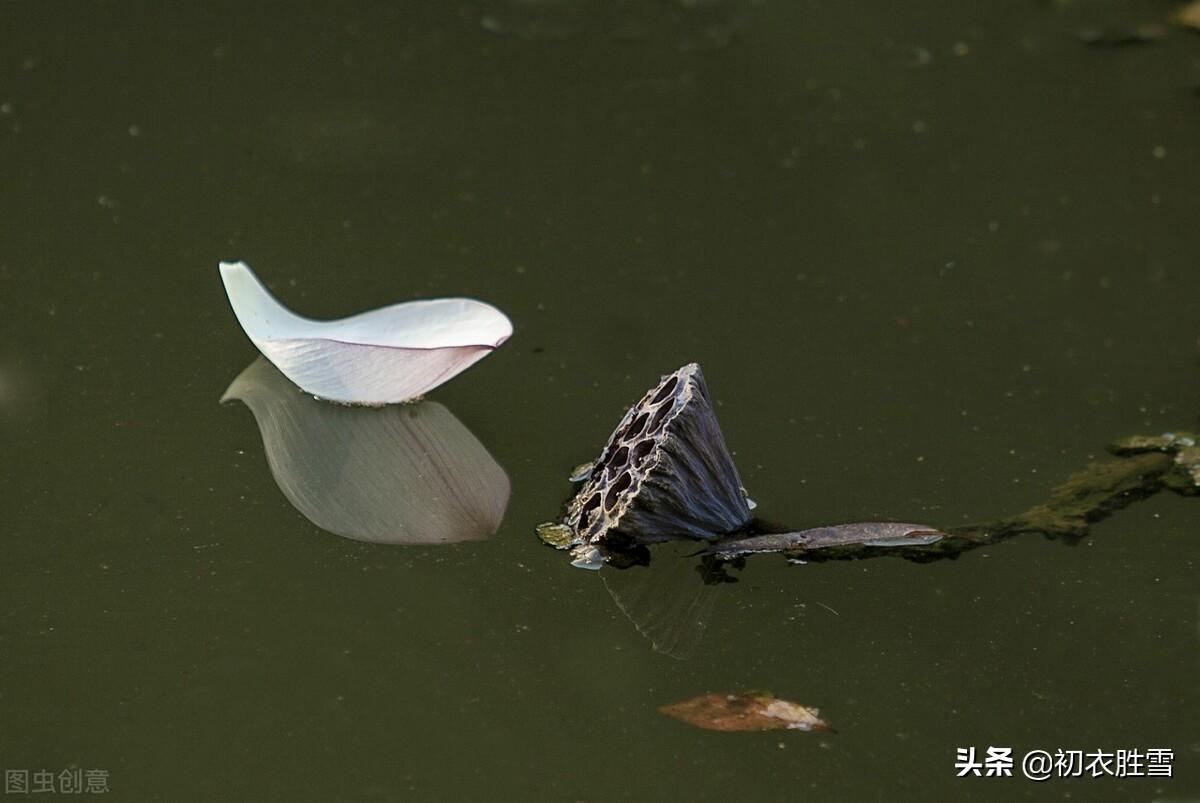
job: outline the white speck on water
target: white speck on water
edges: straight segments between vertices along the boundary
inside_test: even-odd
[[[840,615],[836,610],[822,602],[816,600],[816,604],[829,611],[835,615],[840,617]]]
[[[1152,152],[1153,156],[1158,159],[1162,159],[1166,157],[1167,151],[1165,147],[1161,145],[1154,147]]]
[[[918,134],[924,134],[927,130],[927,126],[925,122],[921,120],[918,120],[913,122],[911,129],[913,133]]]
[[[10,102],[5,102],[0,105],[0,115],[8,115],[12,114],[14,110],[14,105]]]
[[[969,45],[965,42],[959,41],[952,46],[952,51],[954,55],[961,57],[968,55],[970,51]]]
[[[128,134],[132,137],[137,137],[141,135],[142,132],[141,127],[135,124],[131,124],[128,128]]]

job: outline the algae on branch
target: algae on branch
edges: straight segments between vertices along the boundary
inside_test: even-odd
[[[1113,450],[1125,455],[1091,463],[1051,491],[1045,502],[1013,517],[943,529],[947,537],[933,544],[882,550],[863,544],[852,544],[817,550],[784,550],[786,557],[808,561],[819,561],[892,555],[920,562],[952,557],[969,550],[990,545],[1023,533],[1040,533],[1047,537],[1076,542],[1087,534],[1090,525],[1135,501],[1148,497],[1165,488],[1187,493],[1197,493],[1196,481],[1179,463],[1180,453],[1200,451],[1177,440],[1169,441],[1158,437],[1136,436],[1116,442]],[[1170,450],[1180,449],[1174,456]]]
[[[1190,432],[1168,432],[1157,436],[1136,435],[1120,439],[1109,445],[1108,449],[1113,455],[1124,456],[1152,451],[1175,452],[1182,449],[1196,446],[1196,436]]]

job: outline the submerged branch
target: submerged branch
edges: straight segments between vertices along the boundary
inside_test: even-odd
[[[1037,533],[1073,544],[1088,534],[1089,526],[1132,503],[1166,489],[1187,495],[1200,493],[1200,450],[1191,434],[1169,434],[1161,436],[1136,436],[1116,442],[1109,448],[1114,456],[1090,464],[1053,489],[1045,502],[1013,517],[943,529],[946,537],[933,544],[882,548],[860,543],[816,549],[781,549],[785,556],[811,562],[853,559],[889,555],[924,562],[954,557],[969,550],[992,545],[1023,533]]]

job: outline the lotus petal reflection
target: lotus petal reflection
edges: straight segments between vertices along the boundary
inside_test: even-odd
[[[220,401],[239,399],[250,408],[259,426],[269,466],[280,489],[295,508],[318,527],[341,536],[364,541],[395,544],[435,544],[486,539],[497,531],[509,501],[510,479],[483,446],[442,404],[426,401],[400,407],[369,409],[332,405],[314,399],[293,386],[271,363],[259,357],[233,381]]]
[[[220,271],[231,306],[243,329],[262,353],[292,381],[314,396],[347,404],[380,405],[413,400],[457,375],[502,345],[512,335],[512,324],[502,312],[485,303],[463,297],[406,302],[331,321],[316,321],[298,316],[279,303],[266,289],[246,263],[220,263]]]

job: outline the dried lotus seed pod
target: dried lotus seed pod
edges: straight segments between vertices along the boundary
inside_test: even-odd
[[[692,363],[665,377],[627,412],[604,448],[585,484],[568,505],[564,523],[575,532],[577,544],[622,549],[634,545],[683,538],[716,539],[747,527],[752,517],[742,485],[718,424],[699,365]]]

